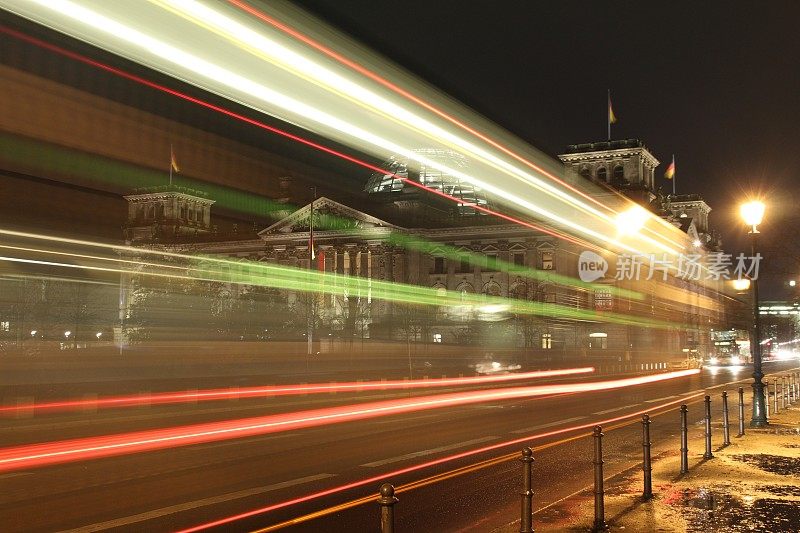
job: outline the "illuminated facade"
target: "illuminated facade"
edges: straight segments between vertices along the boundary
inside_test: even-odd
[[[612,358],[617,361],[646,360],[687,352],[702,352],[708,342],[708,330],[726,321],[714,290],[678,278],[664,282],[603,280],[590,289],[563,280],[577,278],[579,247],[544,233],[476,214],[468,205],[457,205],[398,180],[396,174],[471,203],[489,204],[489,199],[473,188],[468,190],[458,179],[424,169],[414,172],[401,159],[390,159],[385,165],[387,174],[375,173],[365,187],[371,214],[325,197],[297,209],[290,206],[276,214],[274,223],[259,231],[222,235],[214,233],[209,211],[212,202],[200,194],[151,192],[126,197],[130,204],[129,240],[136,244],[156,243],[182,253],[231,257],[329,273],[421,286],[458,294],[481,294],[553,304],[564,310],[579,309],[597,312],[597,321],[577,321],[554,314],[547,316],[515,316],[500,308],[464,306],[409,311],[409,306],[373,299],[370,293],[319,296],[313,331],[298,333],[331,342],[348,338],[409,340],[426,343],[483,345],[486,350],[513,349],[555,357],[592,356]],[[653,188],[654,169],[658,162],[639,141],[572,146],[564,156],[568,179],[604,179],[608,185],[644,203],[695,239],[710,235],[707,224],[708,206],[697,197],[677,198],[666,208]],[[601,314],[615,312],[676,325],[668,328],[645,328],[606,323]],[[182,212],[175,202],[202,207],[202,221],[168,215]],[[445,159],[450,166],[467,165],[450,152],[436,151],[425,155]],[[612,295],[619,287],[644,294],[637,302]],[[139,217],[143,211],[165,214],[163,219]],[[289,308],[303,298],[299,294],[288,294]]]

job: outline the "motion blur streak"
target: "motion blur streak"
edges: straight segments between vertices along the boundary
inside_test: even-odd
[[[699,374],[699,370],[685,370],[676,372],[604,381],[546,385],[454,393],[365,403],[264,416],[128,433],[35,444],[0,449],[0,472],[84,460],[163,449],[215,441],[239,438],[321,426],[330,424],[467,404],[541,396],[553,394],[590,392],[622,388]]]
[[[22,404],[10,406],[0,406],[0,412],[12,412],[32,409],[41,410],[54,410],[80,408],[88,406],[104,408],[124,407],[148,404],[158,404],[209,401],[234,398],[247,398],[341,392],[358,392],[366,390],[381,390],[427,388],[481,385],[489,383],[572,375],[595,372],[593,367],[563,369],[477,377],[416,380],[400,380],[315,384],[305,384],[274,386],[175,392],[86,400],[68,400],[55,402]]]
[[[516,153],[436,107],[357,63],[339,54],[327,47],[250,5],[240,0],[228,0],[229,3],[258,18],[283,32],[312,47],[342,64],[387,88],[455,125],[526,165],[602,208],[614,212],[613,209],[560,179],[548,171]]]
[[[474,306],[497,305],[509,312],[545,316],[555,316],[613,323],[646,325],[654,327],[673,327],[670,323],[621,313],[601,312],[552,303],[530,302],[524,300],[479,294],[462,295],[457,291],[447,291],[443,294],[436,289],[406,284],[261,263],[236,261],[213,257],[197,256],[65,238],[0,229],[2,235],[113,250],[119,252],[154,255],[185,260],[191,262],[185,266],[185,274],[154,271],[150,269],[135,270],[103,265],[77,264],[7,256],[0,256],[0,261],[60,267],[70,269],[125,273],[165,279],[179,279],[252,285],[324,294],[345,295],[350,291],[356,294],[368,294],[377,299],[433,306]],[[102,259],[107,262],[116,263],[118,256]]]
[[[91,59],[87,57],[61,48],[6,27],[0,27],[0,31],[35,45],[106,71],[135,82],[166,93],[220,113],[235,119],[252,125],[352,163],[375,172],[385,173],[386,170],[357,158],[264,123],[170,88]],[[474,205],[475,209],[510,222],[515,223],[557,238],[598,250],[603,250],[598,246],[582,241],[563,233],[516,218],[482,206]],[[407,178],[394,174],[388,173],[404,182],[460,204],[463,200],[430,188]]]
[[[565,191],[531,176],[502,160],[503,154],[494,154],[462,144],[461,149],[473,166],[467,170],[451,168],[418,151],[419,146],[452,147],[453,134],[431,134],[442,127],[422,127],[434,117],[423,121],[396,103],[383,104],[388,95],[383,95],[370,103],[380,112],[372,112],[361,103],[377,90],[345,78],[351,71],[339,68],[341,74],[329,68],[313,68],[317,63],[308,49],[290,50],[275,38],[286,38],[281,33],[268,37],[263,26],[252,29],[245,22],[237,22],[198,2],[170,1],[170,9],[179,8],[184,16],[190,7],[206,28],[159,6],[164,2],[126,4],[123,13],[116,3],[94,2],[89,0],[52,2],[10,0],[6,8],[23,16],[257,110],[382,158],[393,154],[445,173],[485,191],[515,210],[546,220],[550,223],[620,250],[641,254],[651,245],[674,255],[678,253],[673,247],[639,233],[621,241],[616,234],[616,225],[612,218],[591,208]],[[243,51],[239,34],[261,44],[260,49],[270,62]],[[217,31],[209,31],[207,25],[220,25],[247,30],[226,38]],[[288,58],[302,59],[293,63],[306,69],[300,73],[281,68]],[[359,98],[341,97],[345,87],[358,88]],[[539,189],[554,195],[545,203],[537,202]],[[276,41],[280,46],[262,46]],[[239,9],[229,7],[235,16]]]
[[[177,533],[191,533],[212,528],[316,499],[380,481],[395,478],[405,474],[460,459],[520,444],[590,428],[599,425],[605,426],[648,413],[655,417],[661,410],[679,403],[686,403],[695,398],[701,397],[706,393],[702,392],[651,407],[647,409],[615,417],[526,436],[462,452],[346,484],[228,517],[182,530]],[[397,491],[409,490],[460,474],[465,473],[501,462],[518,458],[518,451],[507,455],[434,476],[426,480],[412,482],[397,488]],[[359,499],[308,515],[307,520],[375,500],[375,496],[371,495]],[[271,531],[304,521],[302,517],[297,519],[263,529],[257,532]]]

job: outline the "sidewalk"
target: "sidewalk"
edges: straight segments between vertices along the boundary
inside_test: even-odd
[[[605,518],[610,531],[705,532],[751,531],[800,532],[800,400],[791,406],[770,417],[770,427],[766,429],[751,429],[748,425],[744,438],[734,437],[738,432],[735,410],[731,409],[731,446],[721,447],[722,433],[719,421],[714,420],[714,458],[704,461],[701,456],[704,446],[703,432],[689,430],[689,473],[680,476],[679,440],[653,457],[652,483],[654,498],[647,502],[642,502],[642,466],[627,470],[605,481]],[[590,531],[594,516],[593,494],[590,488],[534,514],[534,528],[537,532],[552,531]],[[498,531],[519,531],[519,520]]]

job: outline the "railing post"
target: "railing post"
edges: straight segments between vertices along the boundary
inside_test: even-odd
[[[785,395],[786,391],[786,383],[785,378],[783,375],[781,378],[781,398],[780,396],[781,404],[781,409],[785,409],[786,407],[786,399]]]
[[[713,458],[711,438],[711,400],[709,395],[706,395],[704,400],[705,406],[705,451],[703,457],[705,459],[709,459]]]
[[[395,492],[395,488],[390,483],[386,483],[380,486],[380,497],[378,501],[381,507],[381,533],[394,533],[394,512],[393,507],[399,500],[394,496]]]
[[[741,386],[738,391],[739,401],[739,432],[737,437],[743,437],[745,433],[744,416],[744,390]]]
[[[790,387],[791,403],[792,403],[796,402],[797,398],[795,385],[796,385],[795,381],[795,377],[794,374],[790,374],[789,377],[790,383]]]
[[[595,504],[594,508],[595,514],[593,528],[594,531],[602,531],[607,529],[607,525],[604,518],[604,489],[602,449],[602,441],[603,435],[601,426],[596,426],[593,433],[594,443],[594,458],[593,462],[594,468],[594,500]]]
[[[532,498],[533,494],[532,487],[532,464],[534,460],[533,455],[533,451],[529,446],[522,450],[521,462],[523,463],[523,491],[521,494],[521,518],[520,533],[533,533],[532,520]]]
[[[681,462],[680,473],[683,474],[688,473],[688,430],[687,415],[688,409],[685,404],[680,406],[680,418],[681,446],[680,450],[681,454]]]
[[[776,377],[774,380],[773,391],[774,401],[773,406],[774,404],[774,413],[777,413],[779,409],[778,404],[779,399],[778,396],[778,380]]]
[[[651,453],[650,430],[650,418],[648,414],[644,414],[642,417],[643,437],[642,447],[643,445],[643,499],[648,501],[652,496],[652,476]]]
[[[729,417],[728,402],[727,391],[722,391],[722,404],[723,426],[723,446],[727,446],[731,444],[730,438]]]

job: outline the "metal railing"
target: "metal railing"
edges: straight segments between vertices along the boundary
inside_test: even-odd
[[[605,518],[605,502],[603,444],[604,432],[599,424],[593,431],[594,451],[592,460],[594,479],[593,485],[594,507],[593,531],[603,531],[609,528]],[[533,476],[534,448],[526,447],[521,451],[522,475],[520,533],[533,533]],[[642,429],[642,461],[643,481],[642,500],[647,501],[653,497],[650,429],[651,419],[649,414],[644,414],[641,419]],[[796,372],[781,376],[781,388],[778,387],[778,378],[775,378],[772,389],[774,409],[772,413],[777,413],[779,396],[783,408],[797,401],[800,390],[800,375]],[[380,496],[378,500],[381,510],[381,533],[394,533],[394,505],[399,501],[395,496],[395,488],[390,484],[385,482],[380,488]],[[688,454],[688,407],[684,404],[679,407],[680,421],[680,475],[689,473]],[[704,434],[705,450],[703,456],[703,461],[715,458],[712,452],[712,425],[711,396],[707,395],[704,398]],[[721,395],[722,409],[723,447],[730,445],[730,423],[728,409],[728,393],[724,390]],[[744,422],[745,418],[744,390],[741,386],[738,390],[739,439],[745,436]],[[770,393],[767,389],[766,399],[769,404]]]

